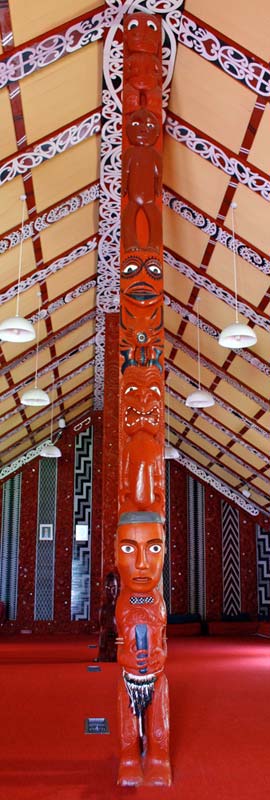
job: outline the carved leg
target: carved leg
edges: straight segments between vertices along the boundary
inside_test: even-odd
[[[133,250],[138,248],[139,246],[137,235],[136,224],[136,219],[139,208],[138,209],[138,204],[130,200],[129,201],[123,213],[122,218],[122,230],[123,242],[125,250]]]
[[[159,210],[154,203],[147,203],[144,207],[145,214],[148,222],[149,230],[149,238],[148,242],[147,249],[153,249],[158,251],[160,247],[160,243],[162,231],[162,220],[161,215]]]
[[[169,706],[168,685],[166,677],[163,673],[158,679],[155,685],[155,689],[152,702],[147,710],[147,755],[146,759],[144,784],[149,786],[156,785],[170,786],[172,781],[169,752]]]
[[[141,766],[141,760],[139,744],[138,723],[136,716],[132,714],[129,704],[129,700],[123,680],[120,678],[118,693],[118,717],[120,741],[121,751],[118,778],[118,784],[122,786],[140,786],[143,782],[143,776]]]

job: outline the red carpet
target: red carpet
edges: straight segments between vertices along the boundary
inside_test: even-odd
[[[270,642],[263,638],[233,639],[205,638],[170,640],[167,672],[170,683],[171,709],[171,754],[174,777],[173,789],[121,789],[116,786],[117,766],[117,739],[115,706],[118,666],[114,664],[103,664],[101,673],[87,673],[87,667],[96,652],[87,648],[87,640],[37,642],[21,637],[20,643],[1,641],[1,704],[0,749],[1,757],[0,800],[126,800],[177,800],[259,800],[270,788],[269,749],[270,714]],[[89,716],[108,717],[111,735],[95,736],[84,735],[84,719]]]

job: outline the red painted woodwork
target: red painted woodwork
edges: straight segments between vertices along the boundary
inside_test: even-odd
[[[249,614],[251,618],[256,619],[258,615],[257,577],[257,555],[256,532],[256,526],[253,519],[240,510],[239,519],[240,541],[240,565],[241,587],[241,611]]]
[[[142,14],[133,14],[126,20],[125,29],[125,50],[123,104],[125,115],[145,105],[159,115],[162,102],[162,63],[160,25],[160,20],[153,16]]]
[[[132,366],[125,372],[121,382],[120,408],[121,418],[121,435],[120,444],[122,455],[120,462],[121,466],[119,493],[121,512],[139,509],[161,511],[164,517],[163,449],[163,443],[161,431],[161,423],[163,415],[163,390],[162,381],[159,371],[154,367],[144,368]]]
[[[35,579],[36,543],[37,533],[38,484],[39,467],[37,459],[25,466],[22,473],[21,496],[20,525],[19,557],[18,590],[17,617],[16,621],[9,621],[6,626],[17,630],[26,629],[33,629],[34,609]]]
[[[171,581],[171,614],[177,614],[184,615],[188,613],[188,563],[187,540],[187,475],[185,470],[175,461],[170,461],[170,541]]]
[[[123,678],[120,682],[118,700],[118,715],[121,750],[118,780],[119,785],[171,785],[171,776],[169,754],[169,711],[167,681],[163,671],[167,653],[166,640],[166,612],[163,598],[157,587],[161,577],[164,558],[164,528],[159,516],[146,512],[131,514],[125,514],[120,518],[117,540],[117,563],[122,583],[122,588],[117,602],[116,613],[119,646],[118,651],[118,660],[123,669]],[[142,696],[142,692],[150,693],[150,700],[143,695],[143,710],[136,708],[138,694]],[[134,693],[129,694],[127,690],[135,682],[136,689]],[[138,640],[138,630],[143,629],[144,639]],[[140,744],[143,751],[141,757]]]
[[[124,21],[123,116],[120,301],[120,327],[119,459],[119,519],[117,543],[117,563],[121,578],[121,591],[117,602],[118,660],[123,670],[118,693],[118,716],[121,753],[118,780],[119,785],[170,785],[171,779],[169,752],[169,713],[167,681],[163,671],[166,657],[166,640],[165,636],[166,614],[164,601],[157,587],[161,576],[164,557],[164,520],[165,498],[164,461],[164,359],[162,237],[161,193],[162,183],[162,162],[161,27],[159,18],[142,13],[127,15]]]
[[[105,662],[113,662],[117,660],[117,644],[116,646],[117,630],[115,613],[116,607],[116,602],[119,591],[119,578],[118,574],[114,572],[109,572],[105,578],[104,594],[99,615],[99,648],[98,657],[94,660]]]
[[[131,146],[124,151],[122,165],[122,192],[123,196],[127,195],[127,201],[122,218],[122,228],[123,246],[126,251],[139,249],[141,244],[137,224],[137,217],[139,210],[144,214],[148,227],[148,234],[145,247],[159,251],[162,238],[162,226],[161,211],[155,204],[156,197],[161,196],[162,184],[162,160],[159,152],[154,147],[160,134],[160,125],[155,115],[144,107],[130,114],[126,127],[126,133]]]

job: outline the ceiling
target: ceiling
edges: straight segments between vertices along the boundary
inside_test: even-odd
[[[21,206],[20,195],[27,194],[20,292],[20,313],[39,325],[38,386],[50,392],[54,380],[54,428],[62,416],[69,425],[92,407],[102,408],[102,386],[105,312],[117,311],[119,300],[119,233],[121,90],[121,19],[124,10],[163,10],[164,36],[164,244],[166,367],[166,434],[186,468],[262,521],[270,516],[269,314],[270,310],[270,189],[269,104],[270,90],[269,49],[270,6],[268,0],[259,0],[255,14],[252,0],[221,3],[210,0],[168,0],[167,4],[145,0],[110,0],[99,7],[96,0],[11,0],[0,3],[1,44],[0,49],[0,264],[1,294],[0,321],[15,314],[20,242]],[[18,460],[50,436],[50,410],[22,406],[22,391],[33,386],[35,375],[35,343],[16,344],[1,343],[0,398],[0,477],[6,477],[22,462]],[[257,344],[248,350],[230,351],[217,344],[221,329],[235,321],[232,221],[231,202],[238,204],[235,213],[235,240],[239,314],[257,333]],[[215,396],[215,406],[196,412],[186,407],[185,399],[198,385],[197,335],[199,311],[200,323],[201,385]]]

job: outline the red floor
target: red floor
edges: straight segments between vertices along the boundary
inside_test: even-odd
[[[170,640],[167,673],[170,684],[171,708],[171,755],[174,777],[173,789],[122,789],[116,786],[117,766],[117,739],[115,706],[118,666],[114,664],[103,664],[101,673],[88,673],[87,668],[96,651],[87,647],[88,640],[38,642],[21,638],[19,642],[2,640],[0,646],[1,713],[0,738],[1,769],[0,780],[0,800],[122,800],[167,800],[259,800],[270,788],[269,744],[270,734],[270,641],[262,638],[234,639],[201,638]],[[91,736],[84,734],[84,719],[89,716],[108,717],[111,735]]]

